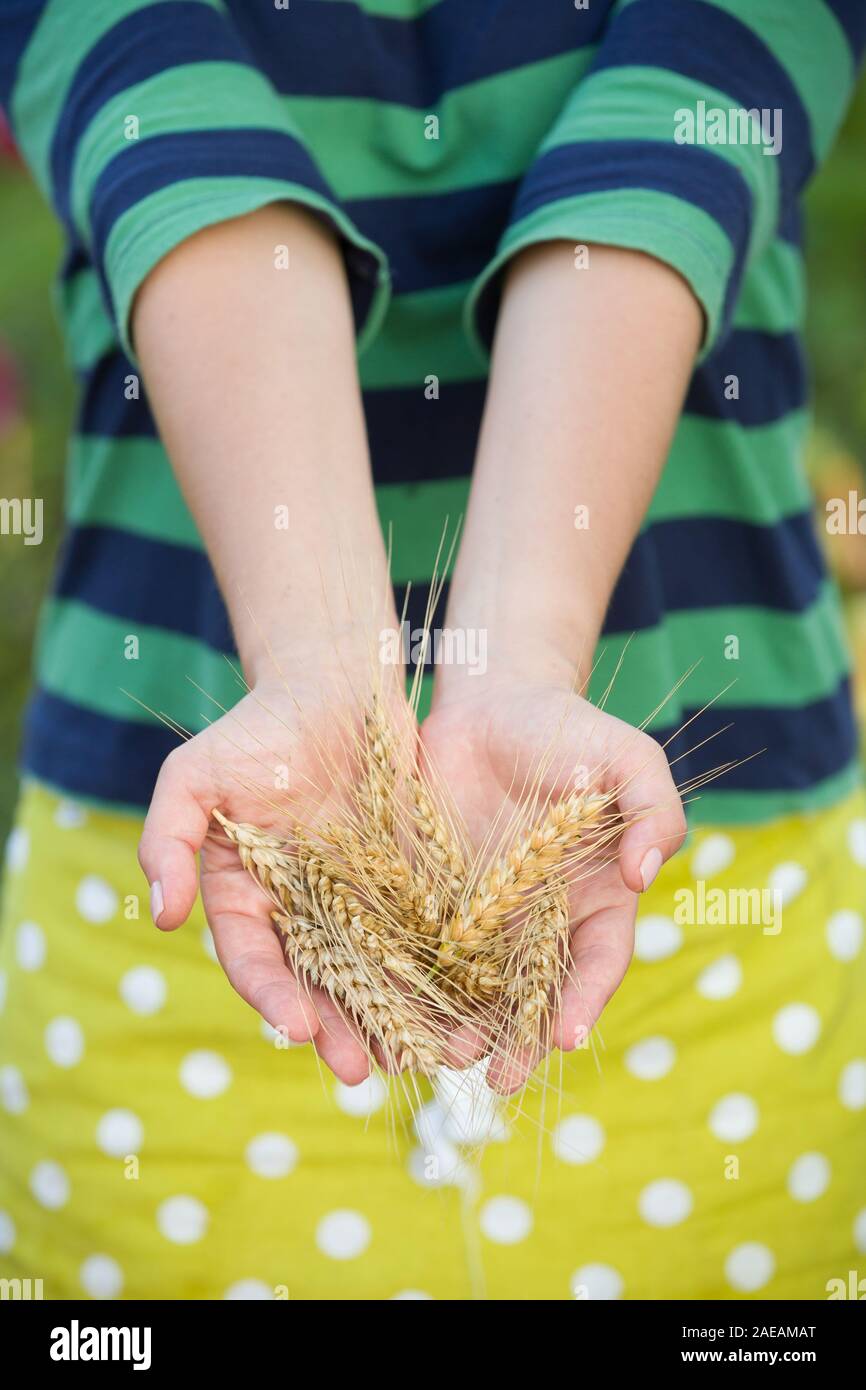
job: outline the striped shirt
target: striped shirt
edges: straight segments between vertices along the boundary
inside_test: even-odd
[[[66,230],[58,299],[81,400],[68,460],[67,526],[53,589],[42,616],[24,748],[25,770],[73,794],[132,807],[144,805],[174,737],[124,692],[193,730],[202,726],[202,699],[184,675],[228,705],[239,692],[224,656],[233,652],[226,612],[195,525],[182,500],[142,390],[129,337],[130,306],[145,276],[173,246],[203,227],[286,198],[320,212],[341,236],[352,289],[367,424],[381,518],[393,523],[395,587],[412,586],[411,622],[421,612],[443,519],[463,511],[476,446],[502,265],[522,247],[552,239],[639,249],[677,268],[703,307],[707,333],[663,475],[608,608],[597,681],[606,686],[620,650],[630,645],[607,708],[635,724],[645,720],[689,667],[698,666],[649,727],[661,740],[721,696],[670,749],[674,758],[720,729],[706,748],[679,758],[678,779],[731,759],[741,762],[698,803],[697,818],[749,822],[832,803],[858,778],[846,650],[838,597],[821,558],[804,464],[809,395],[800,341],[804,304],[800,196],[841,124],[866,36],[864,0],[290,0],[5,0],[0,7],[0,94],[27,162]]]

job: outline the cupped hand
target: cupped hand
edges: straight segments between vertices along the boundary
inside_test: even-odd
[[[233,987],[266,1021],[296,1043],[312,1041],[323,1062],[344,1082],[354,1085],[369,1074],[369,1059],[354,1027],[324,991],[298,981],[287,964],[270,919],[272,905],[241,863],[236,849],[210,820],[215,807],[234,821],[285,834],[287,818],[311,823],[335,806],[349,733],[360,717],[350,698],[336,706],[333,693],[306,678],[306,682],[292,682],[291,691],[277,678],[257,685],[230,711],[169,755],[160,771],[140,841],[138,858],[151,886],[151,911],[159,929],[171,931],[187,920],[199,888],[195,856],[200,855],[202,900],[219,961]]]
[[[649,887],[662,865],[683,844],[685,816],[664,752],[651,737],[598,709],[567,687],[488,675],[472,678],[465,676],[436,698],[420,733],[426,754],[453,798],[476,848],[486,844],[492,827],[507,825],[519,802],[532,793],[540,767],[545,768],[540,787],[544,796],[563,796],[580,785],[614,795],[627,826],[614,847],[601,847],[595,859],[581,866],[580,879],[570,889],[570,957],[549,1042],[566,1052],[584,1043],[625,974],[632,956],[638,895]],[[494,1054],[489,1064],[488,1084],[507,1093],[517,1090],[542,1057],[528,1052],[506,1060]],[[464,1061],[487,1050],[483,1027],[477,1039],[465,1039],[455,1054]]]

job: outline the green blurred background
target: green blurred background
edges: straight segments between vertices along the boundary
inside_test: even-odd
[[[45,543],[25,548],[20,537],[0,537],[0,818],[0,843],[4,842],[14,801],[21,714],[29,685],[31,648],[40,600],[48,585],[60,532],[65,444],[73,409],[73,390],[52,308],[51,284],[62,249],[58,228],[4,135],[0,131],[0,492],[3,496],[44,498]],[[810,453],[820,509],[824,498],[843,496],[852,488],[863,494],[866,453],[866,180],[862,174],[866,145],[866,87],[862,84],[832,157],[813,184],[808,201],[808,258],[810,278],[808,337],[814,379],[816,422]],[[833,539],[830,557],[845,590],[857,668],[857,690],[861,710],[866,716],[866,539],[858,536]]]

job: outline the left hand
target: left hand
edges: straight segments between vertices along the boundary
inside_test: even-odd
[[[570,962],[550,1036],[552,1045],[568,1052],[585,1039],[622,980],[632,956],[638,896],[684,841],[686,819],[664,752],[651,737],[591,705],[564,684],[547,684],[522,677],[490,674],[473,679],[463,673],[443,692],[439,685],[432,711],[422,726],[422,744],[464,818],[473,846],[481,845],[497,815],[505,824],[521,792],[554,744],[555,750],[542,792],[551,798],[573,791],[575,767],[585,769],[590,790],[617,791],[617,806],[629,822],[616,847],[599,850],[598,867],[571,890]],[[487,1078],[493,1089],[515,1092],[542,1058],[528,1054],[510,1060],[492,1056]],[[486,1050],[483,1037],[455,1050],[461,1064]]]

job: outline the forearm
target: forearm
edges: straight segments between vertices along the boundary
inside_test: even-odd
[[[575,270],[570,245],[558,241],[526,251],[512,266],[504,289],[494,348],[490,384],[464,534],[451,592],[449,626],[486,629],[489,667],[571,680],[575,665],[586,676],[614,584],[648,507],[667,454],[701,337],[701,310],[685,282],[667,266],[639,253],[592,246],[589,270]]]
[[[201,534],[227,603],[246,677],[255,681],[267,668],[270,656],[304,655],[352,639],[366,642],[371,628],[381,626],[386,590],[386,557],[376,514],[354,353],[351,305],[340,253],[332,235],[307,213],[290,205],[273,205],[249,216],[215,226],[188,240],[157,266],[139,293],[134,316],[135,343],[148,393],[173,469]],[[278,269],[276,247],[288,246],[289,268]]]

